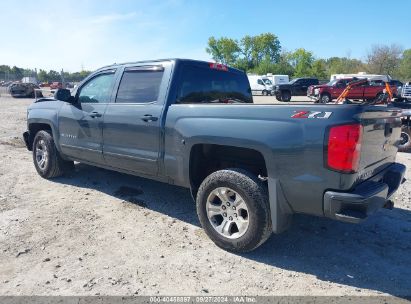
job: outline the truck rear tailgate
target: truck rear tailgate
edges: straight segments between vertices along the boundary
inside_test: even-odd
[[[355,183],[356,184],[373,176],[394,162],[398,148],[397,147],[401,131],[401,111],[397,109],[391,108],[384,106],[368,106],[365,111],[358,115],[357,119],[358,119],[363,128],[359,168],[358,177]]]

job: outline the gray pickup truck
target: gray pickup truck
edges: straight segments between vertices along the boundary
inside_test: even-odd
[[[240,252],[251,251],[264,242],[273,233],[280,233],[288,227],[294,213],[303,213],[353,223],[361,222],[379,208],[392,208],[393,204],[390,198],[402,183],[405,167],[395,162],[401,127],[401,113],[398,109],[372,105],[254,104],[246,73],[219,64],[179,59],[171,59],[111,65],[100,69],[89,76],[73,92],[63,89],[57,91],[53,99],[40,99],[28,107],[27,120],[28,130],[23,134],[27,147],[33,154],[34,165],[39,175],[45,178],[53,178],[61,175],[72,168],[75,161],[161,181],[189,188],[196,202],[199,219],[208,236],[219,246],[227,250]]]

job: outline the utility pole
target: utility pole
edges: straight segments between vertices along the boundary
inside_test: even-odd
[[[63,69],[61,69],[61,76],[62,84],[63,88],[65,88],[65,84],[64,73]]]

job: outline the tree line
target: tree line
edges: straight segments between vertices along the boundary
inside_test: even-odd
[[[84,71],[76,72],[72,73],[64,71],[60,72],[53,70],[48,71],[41,69],[40,70],[34,69],[28,69],[20,68],[15,66],[11,67],[7,65],[0,65],[0,80],[9,81],[13,81],[20,80],[24,77],[35,77],[40,82],[49,82],[58,81],[60,82],[64,80],[66,82],[79,82],[91,73],[90,71]]]
[[[411,49],[404,50],[401,46],[395,44],[389,45],[373,45],[367,54],[364,60],[355,59],[347,57],[343,57],[317,58],[311,51],[301,48],[291,51],[284,50],[281,45],[279,38],[273,33],[264,33],[254,36],[247,35],[238,40],[236,39],[225,37],[218,38],[210,37],[205,51],[216,61],[242,70],[248,73],[253,73],[262,75],[268,73],[289,75],[292,77],[304,77],[312,76],[321,79],[328,79],[332,74],[345,73],[356,73],[363,71],[374,74],[390,75],[394,78],[404,81],[411,81]]]

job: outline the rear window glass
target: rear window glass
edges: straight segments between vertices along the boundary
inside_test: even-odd
[[[207,67],[194,66],[190,65],[186,65],[182,67],[182,75],[177,100],[178,103],[253,103],[250,87],[247,76],[244,74],[218,70]]]
[[[132,70],[130,71],[125,71],[122,77],[118,91],[116,101],[118,103],[147,103],[157,101],[158,97],[161,80],[163,75],[163,71],[139,70]]]

